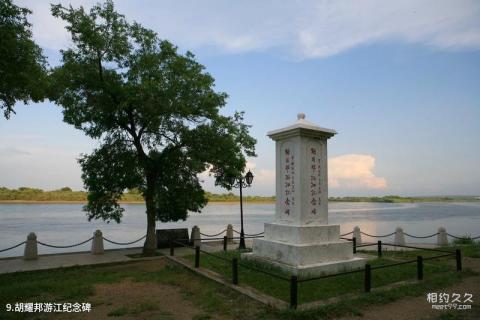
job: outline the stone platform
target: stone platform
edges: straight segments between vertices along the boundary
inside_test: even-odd
[[[267,223],[265,226],[265,239],[254,239],[253,244],[253,252],[242,255],[244,259],[255,260],[272,264],[294,275],[304,278],[352,270],[364,267],[365,263],[364,259],[353,257],[353,252],[352,243],[348,241],[340,239],[339,230],[339,225],[298,225],[275,223]]]
[[[281,263],[277,261],[254,255],[251,253],[246,253],[241,256],[247,260],[252,260],[273,265],[290,274],[295,275],[301,279],[306,279],[318,276],[343,272],[353,270],[364,268],[366,261],[364,258],[353,257],[353,258],[347,260],[331,261],[306,265],[297,265],[297,266]]]

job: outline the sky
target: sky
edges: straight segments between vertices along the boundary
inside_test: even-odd
[[[287,126],[295,121],[297,113],[304,112],[308,121],[337,130],[338,134],[329,140],[329,192],[330,196],[365,195],[480,195],[480,1],[444,0],[426,1],[218,1],[152,1],[135,1],[114,1],[118,11],[156,32],[160,38],[169,40],[178,46],[181,52],[191,51],[216,80],[216,89],[229,94],[228,104],[221,112],[229,116],[236,110],[245,111],[245,122],[252,125],[251,133],[257,140],[257,157],[248,159],[248,166],[255,174],[254,183],[245,194],[275,195],[275,169],[274,142],[265,135],[268,131]],[[0,119],[0,185],[12,188],[28,186],[50,190],[68,186],[78,190],[82,189],[81,171],[76,159],[83,153],[88,153],[99,144],[62,121],[61,107],[46,102],[26,105],[16,104],[16,113],[10,120]],[[15,4],[32,9],[33,38],[42,48],[52,67],[60,62],[59,50],[72,45],[63,23],[51,16],[49,1],[15,0]],[[65,5],[90,7],[95,1],[73,1],[60,1]],[[205,178],[205,189],[215,192],[227,192],[215,187],[210,179]]]

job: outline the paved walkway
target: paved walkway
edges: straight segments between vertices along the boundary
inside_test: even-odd
[[[24,260],[23,257],[9,258],[0,259],[0,274],[23,271],[40,270],[85,265],[91,265],[118,262],[123,262],[132,260],[127,254],[141,253],[141,248],[130,248],[132,249],[110,250],[106,250],[104,254],[100,255],[93,255],[89,252],[84,252],[57,254],[39,255],[38,260]]]

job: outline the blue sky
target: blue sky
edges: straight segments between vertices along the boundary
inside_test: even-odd
[[[251,132],[257,140],[257,158],[249,159],[249,165],[257,176],[249,194],[274,195],[274,143],[265,136],[267,131],[288,125],[295,120],[297,112],[305,112],[308,121],[336,130],[340,133],[329,141],[330,195],[383,195],[388,194],[411,195],[480,194],[480,142],[480,1],[405,1],[393,2],[373,1],[292,1],[281,4],[275,1],[251,1],[234,3],[230,1],[116,1],[117,7],[129,19],[138,21],[179,46],[182,51],[191,50],[216,80],[217,89],[230,95],[224,114],[231,114],[235,110],[245,110],[247,123],[253,126]],[[0,119],[0,185],[9,187],[30,186],[51,189],[67,186],[82,189],[81,175],[76,159],[80,153],[89,153],[96,143],[62,122],[61,109],[48,102],[16,106],[17,113],[10,120]],[[48,1],[15,1],[20,5],[31,8],[34,12],[31,18],[35,38],[54,66],[59,60],[59,49],[70,44],[61,22],[50,16]],[[92,1],[72,1],[73,5],[91,6]],[[205,186],[208,190],[219,192],[207,178]]]

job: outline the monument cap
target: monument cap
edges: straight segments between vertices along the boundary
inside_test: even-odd
[[[272,140],[277,140],[300,135],[314,138],[325,138],[327,139],[338,133],[335,130],[321,127],[313,123],[306,120],[306,115],[303,113],[297,113],[297,120],[292,125],[279,129],[267,132],[267,134]]]

